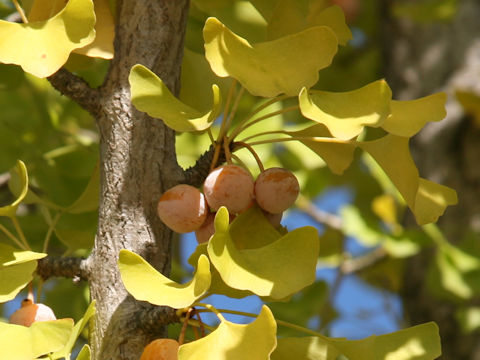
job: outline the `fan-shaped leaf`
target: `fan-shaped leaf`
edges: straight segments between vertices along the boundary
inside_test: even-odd
[[[382,168],[399,191],[414,214],[418,224],[422,225],[431,222],[436,221],[440,215],[442,215],[446,207],[457,203],[457,197],[455,191],[445,186],[439,185],[419,177],[418,171],[411,157],[408,146],[408,138],[389,134],[377,140],[359,143],[360,147],[369,153]]]
[[[52,359],[68,358],[72,351],[75,345],[76,340],[77,340],[84,328],[95,313],[95,302],[92,302],[88,307],[84,315],[75,325],[65,346],[59,351],[54,352],[51,356]],[[89,349],[84,351],[89,353]],[[81,356],[79,355],[77,359]]]
[[[297,95],[303,86],[310,87],[318,81],[318,71],[330,65],[333,57],[337,51],[337,38],[330,28],[323,26],[312,27],[301,32],[275,40],[252,45],[246,40],[235,34],[215,18],[208,18],[203,31],[205,42],[206,57],[215,73],[221,77],[229,76],[237,79],[252,95],[267,97],[272,97],[284,93],[291,96]]]
[[[437,325],[431,322],[384,335],[373,336],[360,340],[349,340],[320,337],[285,338],[279,340],[277,347],[273,353],[271,359],[276,360],[296,359],[313,360],[333,360],[343,358],[350,360],[430,360],[438,358],[441,354],[441,346]]]
[[[261,360],[268,359],[276,345],[276,322],[270,310],[267,306],[263,306],[261,311],[257,318],[252,323],[245,325],[236,324],[225,320],[221,322],[217,329],[205,337],[195,341],[180,346],[178,354],[179,360],[222,360],[226,359],[233,360]]]
[[[63,10],[49,20],[19,24],[0,20],[0,62],[20,65],[24,70],[38,77],[47,77],[56,72],[67,60],[71,52],[75,49],[86,46],[94,40],[95,36],[94,26],[95,22],[95,15],[92,0],[70,0]]]
[[[29,327],[19,325],[0,323],[0,332],[2,335],[0,338],[0,359],[19,360],[29,360],[36,359],[41,356],[61,349],[66,344],[73,329],[73,319],[60,319],[60,320],[36,322]]]
[[[211,276],[209,268],[210,264],[207,257],[203,255],[199,257],[196,271],[192,280],[185,284],[177,284],[160,273],[149,264],[140,256],[130,251],[124,249],[120,251],[119,260],[119,267],[122,279],[126,289],[138,300],[147,301],[153,304],[163,306],[169,306],[175,308],[183,308],[189,306],[206,293],[209,288],[211,280]]]
[[[441,121],[446,115],[445,105],[446,101],[446,93],[439,93],[429,96],[409,101],[397,101],[393,100],[391,103],[391,113],[384,122],[381,127],[388,132],[395,135],[407,137],[411,137],[420,131],[424,127],[427,122],[434,121]]]
[[[175,130],[180,132],[189,131],[199,131],[206,130],[211,125],[218,115],[220,111],[221,100],[219,88],[215,85],[212,86],[213,96],[213,103],[212,110],[203,114],[178,100],[169,90],[160,78],[144,66],[137,64],[131,70],[129,78],[131,89],[132,102],[138,110],[146,112],[152,117],[162,119],[166,125]]]
[[[239,250],[236,246],[233,239],[236,234],[230,233],[228,211],[222,207],[217,213],[215,220],[215,233],[208,243],[208,253],[211,261],[226,284],[234,289],[249,290],[260,296],[268,296],[274,299],[282,299],[313,283],[315,279],[315,271],[319,250],[319,242],[317,230],[312,227],[305,227],[299,228],[262,247]],[[261,236],[262,230],[255,227],[258,233],[252,232],[252,238],[249,243],[262,242]]]
[[[341,8],[337,5],[324,8],[316,6],[309,6],[309,0],[279,0],[274,8],[274,12],[268,23],[268,35],[269,39],[276,39],[289,34],[293,34],[314,26],[327,26],[334,32],[340,45],[346,45],[347,42],[352,39],[352,34],[345,21],[345,16]]]
[[[32,280],[32,275],[36,268],[38,259],[44,258],[47,254],[18,250],[6,244],[0,244],[0,303],[14,299],[17,294]]]
[[[346,92],[331,92],[302,89],[299,98],[300,110],[305,117],[325,125],[334,137],[344,140],[349,140],[359,135],[363,130],[364,126],[380,127],[390,113],[390,105],[392,93],[387,83],[382,79],[355,90]]]
[[[323,124],[316,124],[299,131],[285,131],[285,134],[294,137],[299,138],[299,141],[313,151],[323,159],[333,173],[340,175],[349,167],[353,160],[353,157],[356,145],[352,143],[338,143],[312,139],[301,139],[304,138],[314,137],[323,138],[330,138],[331,134]]]
[[[27,194],[28,190],[28,175],[27,170],[25,165],[22,161],[18,160],[16,166],[12,171],[17,179],[19,179],[19,185],[18,183],[19,192],[17,198],[9,205],[4,206],[0,208],[0,216],[15,217],[17,209],[19,205],[23,200]]]

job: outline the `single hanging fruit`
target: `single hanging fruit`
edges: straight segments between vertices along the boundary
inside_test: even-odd
[[[171,229],[179,233],[186,233],[194,231],[200,227],[204,222],[208,213],[208,208],[204,196],[197,188],[184,184],[180,184],[166,191],[159,199],[157,210],[159,216],[163,223]]]
[[[156,339],[148,344],[145,348],[141,356],[140,360],[178,360],[178,352],[179,344],[176,340],[170,339]]]
[[[204,183],[203,188],[208,205],[216,212],[221,206],[225,206],[228,210],[230,214],[236,214],[244,211],[250,207],[253,203],[254,195],[254,182],[253,178],[249,172],[240,166],[229,164],[214,169],[207,177]]]
[[[11,324],[21,325],[29,327],[35,322],[39,321],[43,321],[56,320],[56,316],[50,307],[40,303],[35,304],[31,299],[26,299],[22,301],[21,308],[14,312],[11,316],[9,320]]]
[[[271,168],[264,171],[260,174],[255,182],[255,197],[256,201],[261,208],[266,211],[273,214],[279,214],[286,210],[293,205],[297,198],[299,193],[299,184],[295,176],[288,170],[281,168]]]

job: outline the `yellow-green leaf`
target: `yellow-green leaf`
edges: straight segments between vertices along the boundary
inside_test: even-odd
[[[15,177],[19,179],[19,193],[16,199],[9,205],[4,206],[0,208],[0,216],[15,217],[17,209],[20,204],[27,194],[28,190],[28,175],[27,170],[25,165],[22,161],[18,160],[15,168],[10,171]]]
[[[323,26],[316,26],[295,34],[271,41],[252,45],[246,40],[232,32],[216,18],[208,18],[203,31],[204,36],[206,57],[215,73],[221,77],[229,76],[236,79],[253,95],[267,97],[273,97],[280,94],[297,95],[301,88],[305,86],[310,87],[318,81],[318,71],[330,65],[333,57],[336,53],[338,44],[336,36],[330,28]]]
[[[122,279],[126,289],[138,300],[147,301],[153,304],[163,306],[169,306],[175,308],[183,308],[189,306],[206,293],[210,286],[211,281],[210,264],[207,257],[203,255],[199,257],[196,271],[192,280],[185,284],[179,284],[162,275],[140,256],[130,251],[124,249],[120,251],[119,260],[119,267]]]
[[[132,102],[138,110],[146,112],[152,117],[162,119],[166,125],[175,130],[180,132],[189,131],[203,131],[210,127],[220,112],[221,100],[220,92],[218,86],[212,85],[213,99],[212,111],[203,114],[178,100],[169,90],[160,78],[147,68],[142,65],[137,64],[131,70],[129,78]]]
[[[0,323],[0,332],[3,336],[0,336],[0,359],[17,360],[30,360],[35,359],[43,355],[59,350],[64,347],[68,340],[73,328],[73,319],[60,319],[60,320],[36,322],[29,327],[18,325],[4,323]]]
[[[362,340],[340,340],[330,339],[331,343],[345,356],[350,360],[430,360],[437,359],[441,354],[441,346],[438,327],[434,322],[427,323],[405,329],[384,335],[376,336],[374,335]]]
[[[76,356],[76,360],[90,360],[91,358],[91,352],[90,348],[88,344],[85,344],[82,348],[77,357]]]
[[[84,328],[95,313],[95,302],[92,302],[88,307],[83,317],[77,322],[73,328],[69,338],[65,345],[61,350],[54,352],[51,356],[52,359],[56,359],[65,358],[70,355],[75,345],[76,341],[79,337]],[[89,349],[84,351],[89,353]],[[81,356],[79,355],[77,359]]]
[[[435,222],[437,221],[439,216],[442,216],[447,206],[454,205],[458,203],[456,191],[444,185],[438,184],[423,178],[419,178],[419,185],[415,200],[415,216],[419,224],[425,224]]]
[[[109,0],[94,0],[94,7],[96,19],[95,28],[95,34],[96,32],[95,40],[91,43],[84,47],[74,50],[75,53],[97,58],[112,59],[114,54],[114,49],[113,45],[114,37],[114,22],[108,1]]]
[[[429,96],[409,101],[398,101],[392,100],[391,105],[391,113],[384,122],[381,127],[388,132],[395,135],[407,137],[411,137],[420,131],[424,127],[427,122],[442,120],[446,115],[445,105],[446,101],[446,93],[438,93]]]
[[[271,357],[272,360],[291,360],[295,359],[302,360],[337,360],[340,353],[334,346],[324,339],[320,337],[301,337],[297,338],[293,337],[279,338],[277,346]]]
[[[316,124],[299,131],[286,131],[284,132],[290,136],[299,138],[300,142],[309,148],[322,158],[333,173],[340,175],[349,167],[353,160],[354,152],[356,148],[355,144],[351,143],[329,142],[321,138],[331,138],[331,134],[323,124]],[[311,137],[317,137],[320,139],[307,139]]]
[[[95,36],[94,26],[95,22],[95,16],[92,0],[70,0],[63,10],[53,17],[47,20],[20,24],[0,20],[0,62],[20,65],[24,70],[38,77],[47,77],[56,72],[67,60],[70,53],[75,49],[86,46],[94,40]]]
[[[359,360],[432,360],[438,358],[441,354],[441,346],[438,327],[434,322],[424,324],[397,331],[389,334],[377,336],[374,335],[360,340],[348,340],[323,337],[284,338],[279,340],[277,347],[270,359],[274,360],[300,359],[311,360],[334,360],[338,359]]]
[[[339,45],[346,45],[347,42],[352,39],[352,34],[345,21],[345,16],[341,8],[337,5],[328,7],[310,6],[310,0],[279,0],[274,8],[274,12],[268,23],[267,33],[268,39],[276,39],[286,35],[295,33],[314,26],[327,26],[336,34]]]
[[[44,253],[40,253],[29,251],[19,250],[11,246],[4,244],[0,243],[0,266],[4,267],[14,265],[20,264],[36,260],[43,258],[48,255]]]
[[[65,211],[70,213],[75,214],[92,211],[96,210],[98,206],[100,187],[100,180],[99,163],[95,167],[92,175],[86,187],[78,199],[72,204],[65,209]]]
[[[445,186],[439,185],[421,178],[410,154],[408,144],[409,138],[389,134],[377,140],[359,143],[359,146],[370,154],[381,167],[396,187],[415,216],[417,223],[421,225],[435,221],[442,215],[446,207],[457,203],[457,199],[455,191]]]
[[[380,127],[390,113],[390,105],[392,93],[387,83],[383,80],[379,80],[358,89],[346,92],[331,92],[302,89],[299,98],[300,109],[303,115],[312,120],[325,125],[333,136],[342,140],[349,140],[359,135],[363,130],[365,126]]]
[[[32,275],[36,268],[38,259],[44,258],[48,254],[19,250],[5,244],[0,244],[0,303],[12,300],[32,279]]]
[[[224,320],[220,324],[217,329],[208,335],[195,341],[180,346],[178,354],[178,360],[223,360],[227,359],[232,360],[262,360],[269,359],[277,343],[276,336],[276,323],[272,313],[268,307],[264,305],[259,315],[252,323],[245,325],[237,324]]]
[[[215,220],[215,233],[208,243],[208,254],[211,261],[226,284],[234,289],[249,290],[260,296],[268,296],[274,299],[283,299],[309,285],[314,282],[316,265],[319,252],[319,240],[317,230],[312,227],[304,227],[293,230],[275,241],[262,247],[245,249],[241,250],[236,247],[229,229],[229,217],[227,209],[223,207],[217,212]],[[262,242],[260,228],[257,233],[251,235],[258,237],[258,243]],[[249,241],[255,243],[255,238]]]

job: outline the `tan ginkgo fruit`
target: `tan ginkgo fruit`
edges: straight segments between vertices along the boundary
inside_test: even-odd
[[[56,320],[56,316],[51,308],[43,304],[39,303],[35,303],[30,299],[26,299],[22,301],[20,309],[19,309],[12,314],[9,320],[11,324],[21,325],[29,327],[35,322],[44,321]]]

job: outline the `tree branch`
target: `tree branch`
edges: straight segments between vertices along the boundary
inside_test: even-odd
[[[185,170],[183,183],[191,185],[195,187],[200,187],[210,172],[210,168],[213,157],[216,148],[212,145],[205,153],[200,156],[195,165]],[[221,149],[219,158],[217,162],[218,166],[226,161],[225,154],[223,149]]]
[[[153,305],[147,302],[139,302],[139,308],[133,315],[135,323],[140,330],[147,334],[151,334],[153,335],[161,333],[164,331],[164,326],[172,323],[179,322],[180,320],[176,313],[176,310],[170,307],[158,306]]]
[[[51,277],[62,277],[75,279],[73,281],[85,280],[89,279],[90,272],[88,259],[73,257],[49,257],[51,256],[38,260],[38,264],[36,272],[44,281]]]
[[[70,98],[95,117],[98,113],[100,108],[100,95],[99,91],[90,87],[86,81],[63,68],[48,78],[53,87],[58,90],[61,94]]]

